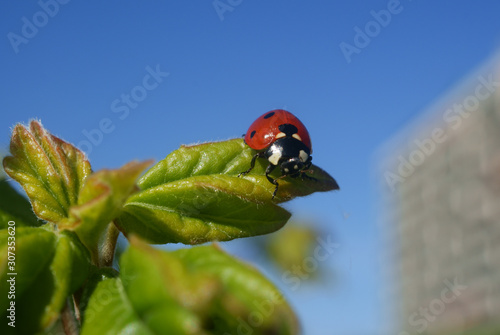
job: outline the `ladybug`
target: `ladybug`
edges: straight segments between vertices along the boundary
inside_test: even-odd
[[[300,120],[290,112],[281,109],[277,109],[268,112],[256,119],[249,128],[244,138],[245,143],[253,149],[258,150],[262,150],[252,157],[249,169],[239,174],[238,177],[249,173],[254,167],[257,158],[266,158],[269,162],[265,172],[267,178],[275,187],[272,197],[274,199],[279,186],[277,180],[288,176],[293,177],[302,176],[300,177],[316,180],[304,173],[311,167],[312,149],[310,137],[306,128]],[[278,178],[274,179],[268,175],[279,165],[282,176]]]

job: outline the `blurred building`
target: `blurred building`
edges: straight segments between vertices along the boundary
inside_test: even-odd
[[[384,295],[396,302],[398,326],[393,330],[395,334],[475,334],[500,334],[500,93],[499,58],[495,57],[471,75],[457,88],[439,101],[385,145],[380,152],[382,162],[377,179],[384,194],[382,206],[385,210],[381,222],[387,253],[383,258],[391,260],[392,266],[387,270],[388,290]]]

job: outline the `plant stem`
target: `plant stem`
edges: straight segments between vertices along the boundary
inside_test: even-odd
[[[66,303],[62,311],[61,316],[61,320],[65,335],[78,335],[80,326],[79,323],[75,317],[74,311],[73,310],[70,305],[70,304],[74,304],[73,298],[71,297],[66,300]]]
[[[79,297],[77,298],[78,297],[74,294],[81,293],[81,288],[70,297],[72,305],[74,308],[74,315],[76,319],[77,323],[81,325],[81,316],[79,304]]]
[[[99,267],[107,267],[112,266],[116,246],[118,237],[120,232],[115,226],[114,221],[108,225],[106,232],[104,242],[100,254],[100,258]]]

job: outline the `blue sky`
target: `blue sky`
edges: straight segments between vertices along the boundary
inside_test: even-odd
[[[0,146],[7,148],[10,129],[15,123],[38,117],[52,133],[80,146],[88,152],[93,168],[117,167],[133,159],[162,158],[182,144],[226,139],[241,136],[256,117],[271,109],[284,108],[296,114],[308,128],[313,142],[313,162],[330,172],[340,184],[341,192],[314,195],[285,204],[298,217],[312,218],[318,228],[335,237],[340,247],[326,262],[336,277],[318,285],[304,286],[293,292],[276,275],[275,280],[283,289],[300,315],[306,334],[333,334],[358,335],[383,334],[389,318],[385,312],[389,302],[378,294],[383,287],[380,256],[384,249],[376,223],[378,191],[372,183],[373,154],[380,145],[500,47],[500,4],[496,1],[324,1],[216,1],[219,11],[212,1],[144,2],[118,1],[96,2],[71,1],[55,6],[55,0],[37,2],[4,1],[0,5],[1,95]],[[245,258],[244,251],[235,243],[227,243],[226,247]]]

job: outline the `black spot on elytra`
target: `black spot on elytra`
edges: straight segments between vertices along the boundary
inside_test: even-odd
[[[291,136],[296,133],[298,132],[298,131],[297,127],[291,124],[282,124],[277,128],[287,136]]]
[[[274,112],[270,112],[266,114],[266,115],[262,118],[267,119],[271,117],[276,113]]]
[[[251,132],[250,137],[251,138],[253,138],[256,132],[255,130]]]

